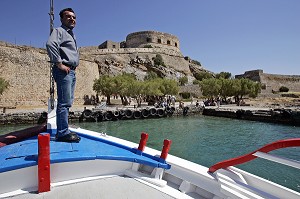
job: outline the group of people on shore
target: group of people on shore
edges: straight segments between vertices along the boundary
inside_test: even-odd
[[[171,106],[175,107],[176,99],[176,98],[173,94],[172,96],[170,95],[166,95],[168,96],[160,97],[154,104],[154,105],[156,108],[160,108],[171,107]]]

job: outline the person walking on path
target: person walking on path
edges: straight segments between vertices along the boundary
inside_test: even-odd
[[[69,109],[72,105],[74,100],[74,93],[76,81],[76,75],[75,70],[79,63],[79,54],[76,42],[76,38],[73,32],[73,28],[75,27],[76,23],[76,17],[75,13],[72,8],[65,8],[59,12],[61,22],[61,26],[53,30],[47,42],[46,46],[48,55],[53,66],[52,70],[53,76],[57,86],[57,102],[56,117],[57,127],[56,140],[64,142],[80,142],[80,137],[75,133],[70,132],[68,125],[68,121]]]
[[[219,110],[221,102],[221,100],[220,95],[218,95],[216,100],[217,102],[217,106],[218,110]]]

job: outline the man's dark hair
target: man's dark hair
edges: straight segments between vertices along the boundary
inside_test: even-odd
[[[61,10],[59,14],[61,19],[62,17],[63,19],[63,14],[66,10],[67,11],[71,12],[75,14],[75,13],[72,8],[66,8],[62,10]]]

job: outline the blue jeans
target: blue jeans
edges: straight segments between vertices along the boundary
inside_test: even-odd
[[[57,87],[57,108],[56,112],[57,132],[57,136],[60,137],[70,133],[69,129],[68,128],[68,123],[69,109],[72,105],[74,100],[74,93],[76,81],[76,75],[75,70],[70,70],[69,74],[63,71],[56,67],[54,67],[53,70],[53,76],[55,80]]]

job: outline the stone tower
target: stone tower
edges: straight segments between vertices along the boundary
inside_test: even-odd
[[[180,52],[180,45],[179,40],[176,36],[166,33],[154,31],[139,31],[141,32],[136,32],[128,34],[126,38],[126,48],[144,48],[145,46],[149,46],[159,48],[163,48]]]

